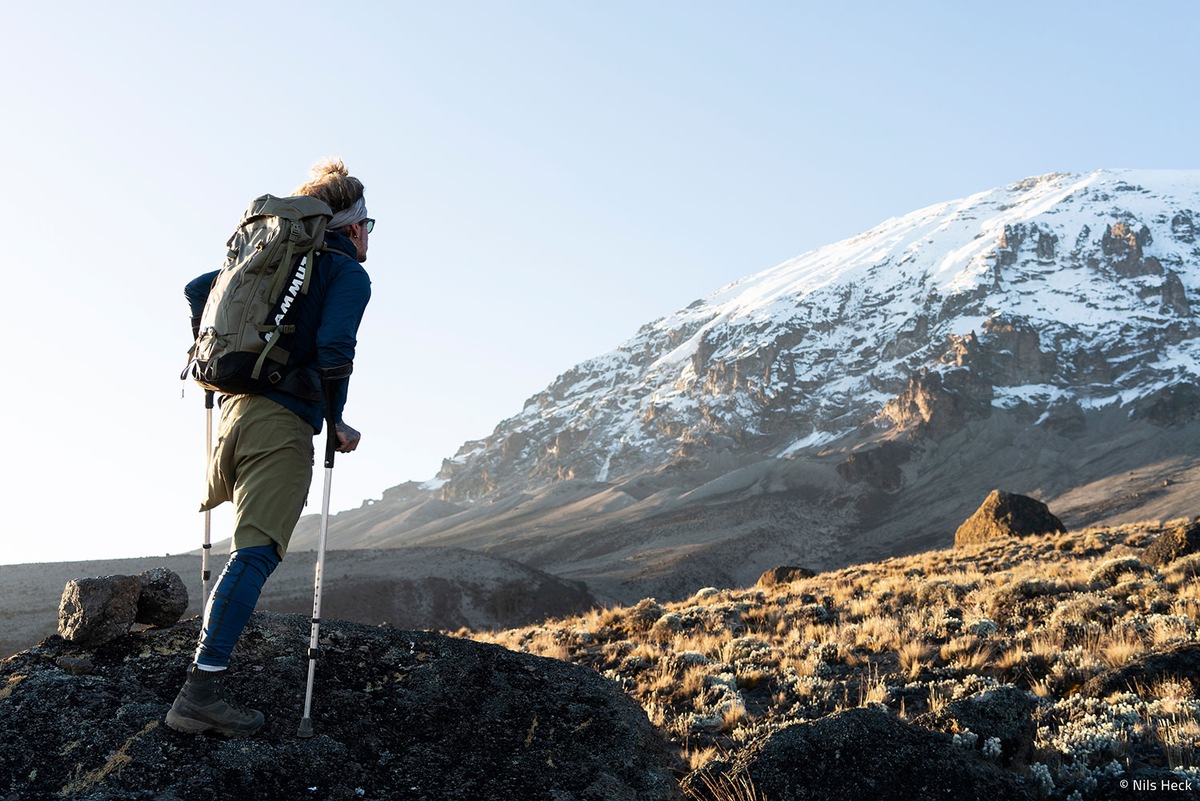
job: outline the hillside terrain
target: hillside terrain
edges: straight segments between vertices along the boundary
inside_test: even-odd
[[[683,784],[698,797],[778,800],[827,796],[799,789],[797,782],[832,781],[817,769],[791,766],[790,781],[763,764],[764,744],[794,728],[810,727],[854,709],[871,709],[919,728],[947,732],[952,744],[1022,778],[1035,797],[1068,799],[1127,798],[1130,778],[1140,776],[1171,798],[1200,798],[1200,524],[1200,518],[1080,530],[938,550],[786,580],[735,590],[702,589],[689,599],[665,604],[649,598],[635,604],[494,634],[460,633],[507,647],[590,666],[625,689],[682,752],[692,771]],[[872,763],[888,763],[886,744],[864,739],[845,770],[875,777],[881,783],[872,797],[911,798],[912,787],[898,776],[876,775]],[[1197,550],[1163,564],[1146,550],[1165,536],[1181,534]],[[928,782],[940,798],[952,778]],[[912,737],[910,729],[882,727],[889,736]],[[1176,794],[1165,791],[1172,781],[1189,788]],[[982,797],[977,784],[961,797]]]

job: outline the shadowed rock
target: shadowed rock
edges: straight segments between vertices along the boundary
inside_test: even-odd
[[[946,732],[962,734],[969,731],[979,736],[976,748],[982,748],[991,737],[1000,741],[1000,764],[1026,763],[1031,752],[1036,734],[1036,725],[1033,715],[1038,705],[1036,697],[1016,687],[1006,686],[984,691],[960,700],[951,702],[939,710],[918,717],[914,722],[920,725]]]
[[[1081,688],[1080,693],[1103,699],[1113,693],[1144,690],[1163,680],[1191,680],[1200,675],[1200,643],[1189,643],[1168,650],[1142,656],[1119,668],[1114,669],[1089,679]]]
[[[324,622],[313,699],[311,740],[295,736],[304,705],[310,623],[305,617],[255,612],[235,651],[228,685],[235,698],[267,715],[264,728],[246,741],[179,734],[161,723],[181,683],[197,637],[199,620],[126,634],[90,651],[56,637],[0,663],[0,799],[35,801],[54,799],[163,799],[205,801],[216,798],[413,800],[514,799],[533,801],[681,801],[672,773],[677,758],[637,705],[610,682],[589,668],[450,637],[333,621]],[[69,672],[73,659],[92,662],[90,670]]]
[[[739,752],[733,763],[715,762],[713,766],[688,778],[688,787],[702,787],[706,775],[748,776],[760,793],[772,801],[842,801],[855,798],[888,801],[937,798],[972,799],[991,801],[1027,801],[1037,796],[1023,780],[984,760],[980,753],[951,745],[951,736],[905,723],[878,709],[853,709],[809,723],[797,723],[773,734]]]
[[[955,534],[955,546],[989,542],[993,540],[1066,531],[1065,525],[1042,502],[1032,498],[999,490],[993,490],[977,511],[958,528]]]
[[[189,598],[186,586],[178,574],[166,568],[159,567],[140,573],[141,588],[137,604],[135,622],[155,626],[169,626],[179,621],[186,610],[189,602]]]
[[[1183,556],[1200,552],[1200,519],[1177,527],[1163,534],[1143,552],[1143,561],[1151,565],[1164,566]]]

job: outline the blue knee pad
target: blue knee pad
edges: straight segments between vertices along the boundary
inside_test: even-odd
[[[196,664],[204,668],[227,669],[232,650],[256,605],[266,580],[281,561],[274,545],[243,548],[232,553],[220,576],[208,602],[195,659]]]

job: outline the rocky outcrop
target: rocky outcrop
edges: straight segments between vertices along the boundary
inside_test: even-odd
[[[1191,303],[1185,286],[1176,271],[1167,270],[1161,289],[1162,313],[1171,314],[1181,318],[1187,318],[1191,313]]]
[[[1032,498],[999,490],[993,490],[977,511],[956,530],[954,540],[955,546],[983,543],[991,540],[1067,531],[1065,526],[1042,502]]]
[[[979,752],[952,745],[952,736],[904,723],[881,709],[853,709],[808,723],[798,723],[781,730],[739,752],[733,762],[716,761],[710,768],[688,777],[688,787],[721,786],[721,776],[747,777],[762,797],[775,801],[842,801],[853,798],[869,798],[878,801],[908,801],[927,798],[952,798],[994,801],[1024,801],[1038,798],[1032,787],[1015,775],[985,760]]]
[[[1200,518],[1191,522],[1180,525],[1164,533],[1143,552],[1142,560],[1148,564],[1159,566],[1165,566],[1179,558],[1200,551]]]
[[[1166,428],[1183,426],[1200,418],[1200,387],[1188,382],[1184,382],[1161,389],[1143,399],[1136,404],[1134,410],[1134,419],[1144,419],[1154,425]]]
[[[945,375],[937,371],[923,369],[912,377],[904,391],[884,405],[880,417],[900,429],[919,435],[940,439],[962,429],[968,422],[986,417],[990,412],[991,386],[980,380],[975,372],[968,370],[948,371]]]
[[[816,572],[806,568],[795,566],[779,566],[764,572],[757,582],[757,587],[768,588],[801,580],[815,576]]]
[[[303,617],[255,613],[237,646],[229,685],[239,700],[264,712],[268,722],[251,740],[233,741],[177,733],[161,723],[184,677],[199,626],[194,619],[167,630],[151,630],[123,635],[93,650],[54,637],[0,665],[0,798],[45,801],[52,799],[160,799],[207,801],[212,798],[419,800],[524,799],[531,801],[678,801],[681,797],[672,773],[676,758],[640,708],[592,669],[445,636],[325,621],[312,705],[313,738],[297,739],[308,666],[305,654],[310,627]]]
[[[903,484],[902,466],[908,461],[912,454],[912,446],[906,443],[890,441],[871,448],[867,448],[850,453],[845,461],[836,466],[837,473],[846,481],[852,484],[865,483],[870,486],[892,493],[902,488]]]
[[[1101,239],[1101,251],[1107,258],[1109,267],[1118,275],[1125,278],[1164,273],[1161,264],[1155,257],[1145,257],[1144,248],[1153,241],[1150,229],[1143,224],[1135,230],[1129,223],[1119,221],[1109,225]]]

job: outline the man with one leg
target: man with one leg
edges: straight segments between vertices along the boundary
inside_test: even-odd
[[[183,686],[166,717],[166,724],[177,731],[242,736],[255,732],[265,721],[261,712],[241,707],[223,687],[232,652],[256,604],[265,582],[286,554],[288,544],[305,502],[312,475],[314,436],[320,433],[325,415],[325,393],[297,393],[275,388],[262,394],[222,395],[217,444],[210,463],[208,493],[201,511],[232,500],[236,512],[230,557],[207,602],[195,657]],[[333,213],[306,292],[298,307],[288,349],[287,372],[310,390],[317,382],[330,382],[338,452],[349,453],[356,449],[361,435],[341,420],[359,325],[370,295],[370,281],[362,265],[367,256],[368,236],[375,223],[367,214],[362,183],[347,172],[341,161],[328,161],[314,167],[312,180],[295,191],[324,201]],[[195,278],[184,290],[192,311],[194,331],[218,271]]]

